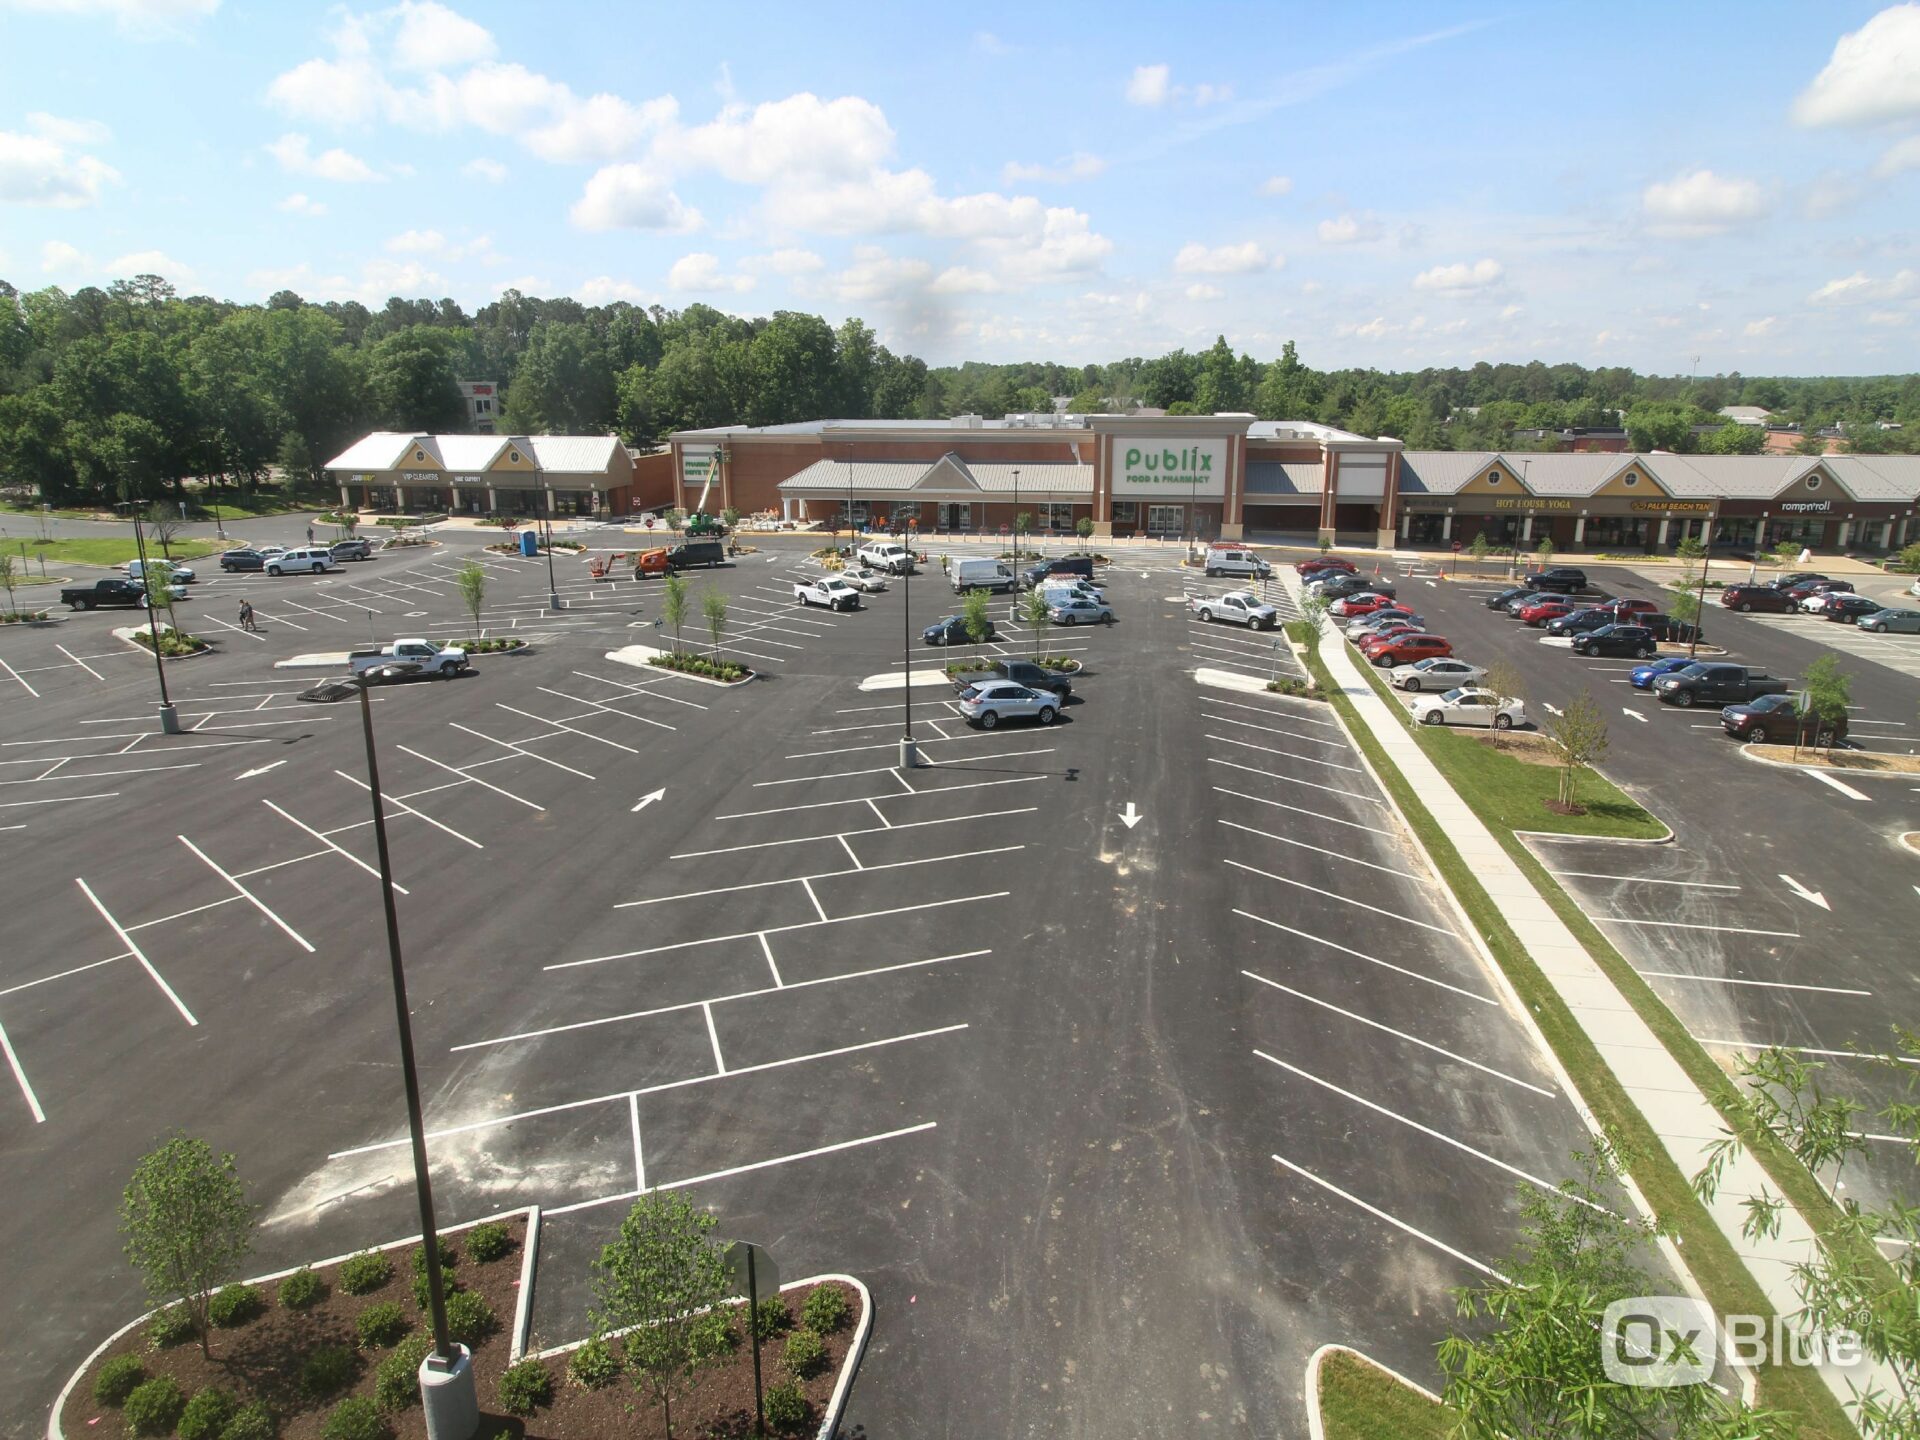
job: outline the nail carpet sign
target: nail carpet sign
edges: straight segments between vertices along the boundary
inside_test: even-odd
[[[1227,464],[1227,442],[1223,439],[1170,439],[1148,444],[1122,438],[1114,441],[1112,491],[1119,496],[1155,495],[1174,499],[1186,497],[1223,498]]]

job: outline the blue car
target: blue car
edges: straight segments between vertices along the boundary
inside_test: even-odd
[[[1661,676],[1673,673],[1694,662],[1685,657],[1670,657],[1634,667],[1630,673],[1630,681],[1633,688],[1644,690],[1652,688],[1656,679]]]

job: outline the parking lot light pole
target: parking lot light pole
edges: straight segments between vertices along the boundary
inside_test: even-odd
[[[399,1044],[435,1347],[421,1364],[419,1378],[429,1440],[470,1440],[478,1428],[477,1394],[468,1349],[449,1340],[443,1280],[405,978],[367,680],[359,677],[324,681],[297,696],[298,700],[330,704],[357,694],[361,716]]]
[[[1695,657],[1702,634],[1704,614],[1704,595],[1711,558],[1711,547],[1717,526],[1718,510],[1716,506],[1710,514],[1705,530],[1706,536],[1696,599],[1696,610],[1689,643],[1688,655],[1690,660]]]
[[[553,535],[552,524],[552,504],[550,492],[544,492],[545,545],[550,588],[549,599],[549,608],[557,612],[561,609],[561,603],[554,574],[552,542]]]
[[[904,769],[918,768],[919,760],[917,745],[912,732],[911,701],[912,623],[910,601],[910,583],[915,561],[913,552],[909,546],[908,563],[902,574],[903,634],[903,731],[899,745],[899,768]]]
[[[153,602],[142,522],[137,508],[130,508],[141,573],[141,583],[147,590],[146,607],[160,693],[159,717],[163,734],[181,734],[177,711],[169,697],[157,621],[156,607]],[[168,586],[172,583],[169,570]]]

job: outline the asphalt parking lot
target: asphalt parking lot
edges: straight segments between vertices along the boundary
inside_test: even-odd
[[[940,684],[910,690],[925,766],[898,768],[901,642],[957,607],[937,568],[845,615],[796,607],[790,577],[811,572],[802,542],[779,542],[692,581],[729,594],[728,650],[764,677],[730,691],[605,658],[625,643],[659,644],[657,582],[591,582],[579,561],[555,562],[564,608],[548,607],[546,564],[490,556],[486,629],[534,638],[530,654],[479,658],[470,677],[382,688],[375,711],[439,1207],[449,1223],[529,1200],[548,1208],[534,1325],[551,1342],[581,1333],[587,1261],[638,1189],[684,1187],[796,1275],[846,1269],[871,1284],[882,1315],[847,1420],[872,1434],[1301,1433],[1305,1358],[1335,1337],[1427,1379],[1456,1286],[1505,1253],[1517,1218],[1516,1190],[1569,1175],[1584,1130],[1559,1080],[1326,708],[1265,692],[1267,675],[1299,671],[1271,636],[1191,618],[1187,593],[1232,587],[1129,552],[1104,575],[1120,623],[1051,632],[1045,648],[1083,661],[1060,724],[970,729]],[[6,1391],[29,1397],[5,1433],[26,1435],[67,1370],[139,1304],[114,1236],[114,1205],[132,1161],[175,1124],[235,1151],[265,1213],[260,1269],[406,1233],[411,1204],[356,712],[292,699],[318,672],[274,671],[272,660],[398,634],[459,635],[467,626],[451,577],[474,540],[316,577],[207,579],[182,610],[219,648],[169,668],[188,735],[151,736],[152,660],[113,641],[108,614],[0,638],[21,679],[3,698],[16,809],[0,810],[18,937],[0,962],[0,1017],[12,1073],[0,1102],[0,1191],[30,1232],[61,1240],[8,1253]],[[218,629],[245,594],[262,616],[261,639]],[[1001,654],[1035,643],[995,602]]]
[[[1440,582],[1417,574],[1400,580],[1401,593],[1471,662],[1511,659],[1528,679],[1528,708],[1536,722],[1583,690],[1595,697],[1610,723],[1609,776],[1675,830],[1672,844],[1532,837],[1531,848],[1706,1048],[1724,1064],[1775,1043],[1825,1064],[1824,1083],[1869,1105],[1883,1104],[1900,1089],[1900,1068],[1863,1060],[1854,1053],[1887,1054],[1894,1041],[1888,1025],[1920,1012],[1920,981],[1910,961],[1920,910],[1913,857],[1899,846],[1899,834],[1920,828],[1920,777],[1839,778],[1760,764],[1723,732],[1716,707],[1671,708],[1627,683],[1632,661],[1578,657],[1485,608],[1482,598],[1505,585],[1471,578]],[[1819,620],[1735,614],[1710,604],[1704,622],[1706,636],[1733,660],[1797,678],[1812,659],[1856,635],[1852,628]],[[1841,655],[1853,679],[1852,732],[1870,750],[1910,753],[1920,748],[1920,682],[1898,669]],[[1874,1140],[1868,1163],[1847,1181],[1870,1196],[1915,1198],[1910,1164],[1892,1143]],[[1626,569],[1588,567],[1592,582],[1612,594],[1655,596],[1657,587]],[[1903,650],[1920,656],[1920,637],[1893,636]]]

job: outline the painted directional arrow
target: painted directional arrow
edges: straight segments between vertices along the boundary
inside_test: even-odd
[[[1548,712],[1557,717],[1564,715],[1564,711],[1558,707],[1551,704],[1543,702],[1544,707]]]
[[[279,760],[241,773],[236,779],[245,779],[264,774],[288,762],[284,760]]]
[[[1125,810],[1121,812],[1120,817],[1127,828],[1131,829],[1139,823],[1144,817],[1138,813],[1135,803],[1129,800]]]
[[[663,787],[641,797],[638,803],[631,808],[631,812],[638,812],[656,801],[663,799],[665,791]]]
[[[1808,890],[1799,882],[1789,875],[1783,873],[1778,876],[1793,894],[1802,899],[1830,911],[1831,907],[1822,893]]]
[[[1630,717],[1641,723],[1648,723],[1646,716],[1642,714],[1630,707],[1622,707],[1624,713]]]

